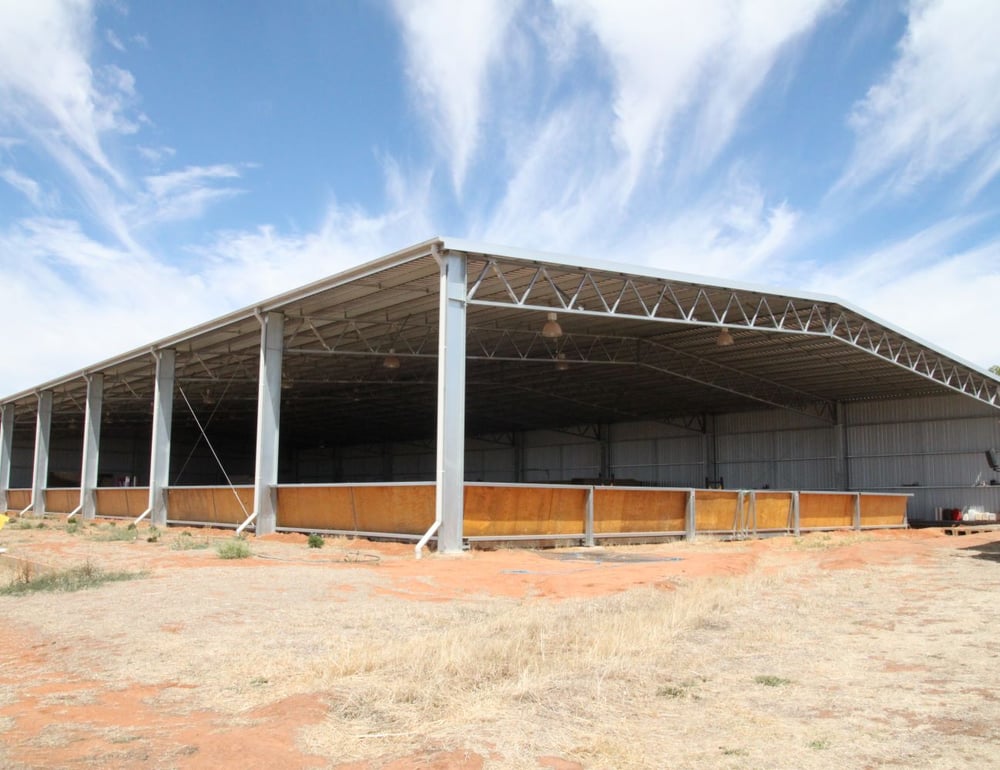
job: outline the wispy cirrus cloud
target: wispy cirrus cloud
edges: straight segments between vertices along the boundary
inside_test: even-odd
[[[989,321],[995,314],[996,297],[1000,295],[1000,238],[992,237],[970,247],[962,246],[969,232],[981,224],[983,217],[963,215],[947,218],[870,251],[862,251],[835,265],[814,267],[809,289],[839,296],[925,339],[972,361],[993,361],[997,350],[996,327]]]
[[[129,211],[130,220],[138,227],[163,224],[171,221],[198,219],[214,203],[239,195],[243,190],[228,183],[241,177],[241,168],[231,164],[217,164],[208,166],[190,166],[180,170],[144,177],[146,192],[139,196],[138,203]]]
[[[0,173],[0,178],[10,186],[23,194],[36,209],[43,209],[50,208],[58,199],[57,193],[47,194],[37,181],[23,174],[12,168],[1,168]]]
[[[519,7],[521,0],[473,0],[456,4],[447,0],[394,0],[392,6],[401,26],[407,59],[407,69],[418,98],[427,103],[426,113],[441,154],[450,164],[453,187],[460,192],[478,145],[491,66],[500,58],[502,44],[512,17]]]
[[[979,171],[974,174],[970,192],[978,192],[1000,172],[1000,87],[1000,25],[996,21],[996,8],[992,3],[973,0],[911,0],[908,6],[908,25],[890,72],[871,87],[849,118],[857,139],[853,157],[840,182],[840,187],[857,187],[872,183],[894,193],[908,194],[925,181],[938,178],[977,158],[983,163]]]
[[[62,144],[91,168],[120,183],[121,178],[102,148],[101,136],[105,131],[132,130],[134,123],[122,113],[123,104],[131,94],[133,84],[128,74],[117,68],[100,74],[109,90],[101,91],[89,61],[93,36],[93,16],[90,2],[82,1],[38,0],[29,4],[6,4],[0,11],[0,98],[0,112],[28,133]]]
[[[836,3],[829,0],[773,0],[744,4],[715,0],[693,4],[679,0],[665,3],[654,0],[624,0],[612,4],[589,0],[556,0],[556,5],[571,19],[591,32],[607,58],[614,78],[614,136],[625,163],[625,194],[629,196],[644,174],[661,170],[665,161],[702,170],[731,138],[739,118],[787,46],[807,33]],[[687,161],[670,148],[682,147],[688,154]]]

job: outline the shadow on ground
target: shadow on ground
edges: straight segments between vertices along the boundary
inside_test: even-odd
[[[975,558],[1000,563],[1000,541],[969,546],[960,550],[968,552]]]

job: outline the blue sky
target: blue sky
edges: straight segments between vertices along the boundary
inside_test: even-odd
[[[992,0],[746,0],[658,0],[489,0],[255,1],[0,0],[0,294],[5,312],[0,393],[10,393],[436,234],[834,294],[984,368],[1000,360],[1000,6]]]

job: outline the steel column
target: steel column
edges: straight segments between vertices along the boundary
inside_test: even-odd
[[[278,478],[280,412],[282,366],[284,342],[284,315],[272,311],[261,317],[261,333],[257,422],[255,474],[255,491],[253,515],[256,535],[269,534],[275,532],[277,521],[276,486]]]
[[[839,490],[849,490],[850,486],[846,436],[843,420],[843,405],[838,401],[835,406],[835,422],[833,426],[833,434],[835,469],[835,487]]]
[[[438,535],[438,551],[444,553],[461,552],[463,547],[464,495],[465,384],[467,267],[465,254],[447,251],[441,258],[437,427],[437,473],[436,504],[441,523]]]
[[[9,404],[5,406],[0,406],[0,514],[7,510],[7,491],[9,487],[13,441],[13,428],[15,405]]]
[[[704,458],[706,485],[709,479],[716,480],[719,478],[718,469],[716,419],[715,414],[705,414],[704,419],[703,436]]]
[[[95,491],[98,481],[98,469],[104,383],[104,374],[87,375],[87,397],[85,410],[83,451],[81,473],[80,508],[84,519],[92,519],[96,516]]]
[[[694,488],[687,491],[687,500],[685,512],[685,539],[688,541],[694,541],[696,534],[696,492]]]
[[[614,475],[613,470],[612,457],[611,426],[608,424],[599,424],[597,427],[598,438],[600,446],[599,476],[601,483],[606,484],[613,479]]]
[[[595,490],[594,486],[590,486],[587,493],[584,528],[585,535],[584,540],[584,545],[588,547],[595,547],[594,518],[594,506]]]
[[[169,470],[173,400],[176,354],[171,348],[155,352],[156,368],[153,404],[153,419],[150,461],[148,510],[153,525],[162,527],[166,525],[167,518],[166,489],[169,483]]]
[[[48,479],[49,447],[52,411],[52,391],[42,391],[37,394],[38,401],[32,487],[31,506],[35,515],[45,515],[45,490]]]

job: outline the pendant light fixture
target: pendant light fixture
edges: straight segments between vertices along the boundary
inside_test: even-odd
[[[557,314],[554,312],[548,312],[546,321],[542,328],[541,333],[542,337],[549,339],[557,339],[563,335],[563,331],[557,320]]]

